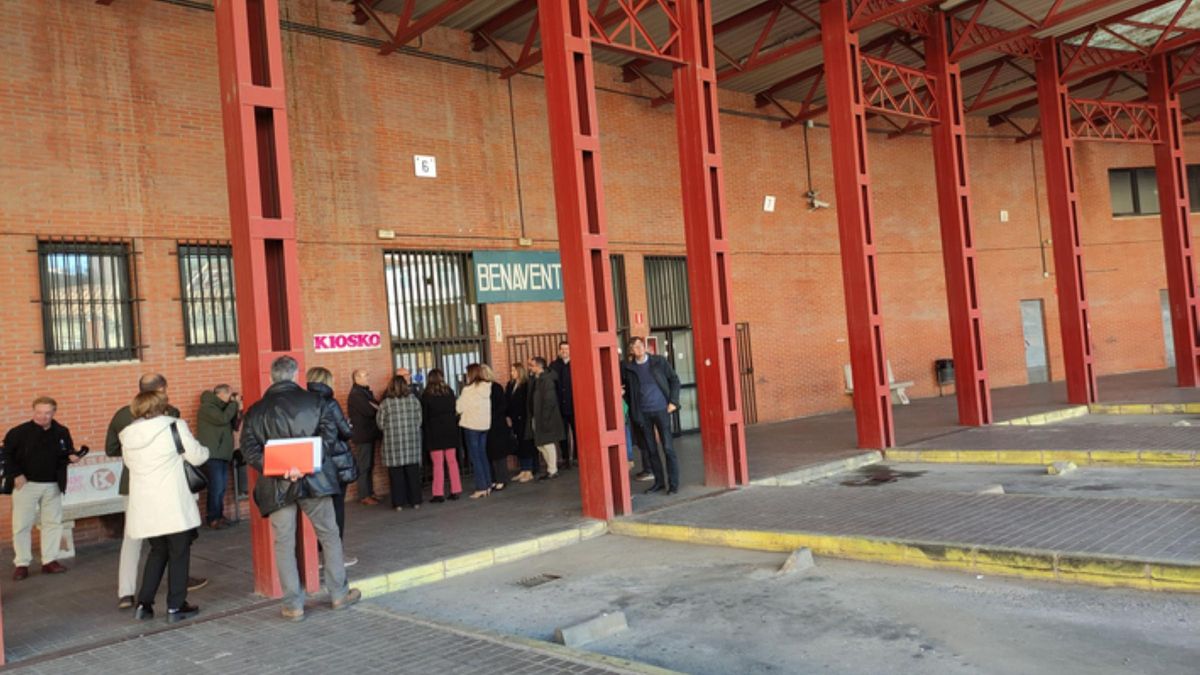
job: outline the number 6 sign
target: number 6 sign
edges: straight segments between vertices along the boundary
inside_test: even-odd
[[[417,177],[430,178],[436,178],[437,174],[436,163],[436,158],[432,156],[414,155],[415,174]]]

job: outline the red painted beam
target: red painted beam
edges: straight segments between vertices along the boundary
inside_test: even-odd
[[[707,486],[726,488],[749,484],[732,295],[730,263],[729,228],[725,205],[717,82],[711,24],[711,0],[682,0],[678,3],[681,32],[681,55],[687,65],[674,70],[676,116],[693,333],[700,426]]]
[[[902,2],[897,0],[863,0],[858,4],[850,22],[850,30],[858,32],[875,23],[895,21],[915,12],[921,12],[931,6],[941,4],[945,0],[907,0]]]
[[[960,61],[986,50],[991,50],[1010,43],[1032,38],[1042,32],[1080,19],[1112,7],[1114,3],[1110,0],[1087,0],[1062,11],[1062,2],[1056,2],[1038,23],[1021,29],[1008,31],[978,25],[970,30],[987,29],[991,37],[962,48],[954,47],[952,54],[953,60]],[[1103,17],[1093,25],[1142,12],[1162,4],[1163,0],[1151,0],[1131,10]],[[957,40],[961,43],[967,36],[963,35]]]
[[[440,23],[447,18],[465,7],[475,0],[444,0],[441,4],[427,11],[418,19],[409,23],[403,18],[391,40],[383,45],[379,54],[386,55],[391,53]]]
[[[946,22],[940,13],[935,13],[926,44],[927,68],[937,82],[934,93],[939,118],[932,128],[941,238],[952,348],[954,360],[959,424],[973,426],[992,423],[992,408],[982,330],[982,315],[979,302],[977,261],[971,202],[970,176],[960,68],[950,61]]]
[[[1004,118],[1019,112],[1031,109],[1037,106],[1038,100],[1036,93],[1036,87],[1034,87],[1033,96],[1002,111],[988,116],[988,122],[989,126],[997,126],[1008,122]],[[1092,86],[1111,79],[1113,75],[1109,73],[1104,73],[1075,84],[1076,88],[1081,89]]]
[[[620,386],[603,189],[590,29],[587,19],[572,21],[572,17],[588,17],[588,0],[538,0],[538,12],[542,38],[547,113],[568,336],[572,349],[573,390],[578,431],[581,500],[584,516],[606,520],[632,512],[628,471],[625,459],[625,437]]]
[[[537,0],[522,0],[509,7],[488,19],[472,31],[473,35],[472,47],[473,51],[481,51],[487,48],[488,42],[482,38],[483,34],[494,36],[498,31],[537,10]]]
[[[1189,187],[1186,172],[1183,137],[1183,113],[1178,93],[1174,93],[1169,56],[1160,55],[1153,58],[1153,68],[1149,75],[1149,100],[1157,108],[1162,140],[1154,148],[1166,272],[1178,387],[1196,387],[1200,382],[1200,302],[1197,297],[1196,273],[1190,218]]]
[[[302,363],[304,354],[292,178],[278,0],[216,0],[215,9],[220,96],[223,123],[234,273],[236,286],[240,372],[247,406],[253,404],[271,383],[270,366],[274,359],[287,354]],[[270,597],[281,596],[270,523],[251,507],[251,536],[255,592]],[[300,518],[300,572],[309,593],[319,589],[315,535],[307,518]],[[258,476],[250,470],[251,493]]]
[[[839,0],[821,3],[821,15],[824,61],[826,65],[826,86],[840,246],[858,445],[864,448],[889,448],[895,443],[889,384],[885,366],[887,360],[883,337],[883,325],[877,281],[876,255],[866,130],[866,111],[859,95],[861,66],[858,36],[850,30],[845,4]]]
[[[1076,151],[1070,128],[1068,101],[1069,91],[1061,76],[1059,52],[1054,40],[1048,39],[1042,42],[1041,57],[1037,65],[1039,110],[1041,122],[1046,187],[1051,227],[1056,286],[1063,355],[1069,402],[1076,404],[1089,404],[1097,401],[1096,379],[1093,362],[1094,358],[1089,319],[1090,312],[1085,283],[1079,220],[1082,207],[1077,190]]]

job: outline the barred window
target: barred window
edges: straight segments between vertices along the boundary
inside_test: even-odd
[[[182,243],[178,246],[181,298],[184,321],[185,351],[188,356],[234,354],[238,352],[235,297],[231,246],[224,243],[203,242],[199,243]]]
[[[130,244],[125,242],[55,241],[39,241],[38,248],[45,357],[48,365],[137,359],[137,335]]]

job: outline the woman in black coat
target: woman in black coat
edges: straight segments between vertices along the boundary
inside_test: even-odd
[[[514,437],[516,452],[520,465],[520,472],[513,480],[523,483],[533,481],[536,468],[536,449],[532,440],[527,438],[525,433],[527,416],[529,385],[527,370],[524,365],[519,363],[511,365],[509,382],[506,387],[507,410],[506,415],[510,424],[510,432]]]
[[[332,496],[336,521],[339,531],[339,537],[344,539],[345,517],[344,502],[347,485],[355,481],[358,474],[348,443],[352,437],[352,429],[338,402],[334,398],[332,372],[320,366],[309,369],[306,374],[307,390],[321,396],[324,407],[331,413],[338,431],[339,449],[344,451],[331,454],[338,472],[340,493]]]
[[[433,474],[432,503],[443,503],[446,499],[444,488],[445,478],[444,471],[449,473],[451,491],[448,499],[457,500],[462,490],[461,477],[457,457],[460,434],[456,409],[456,397],[446,382],[441,369],[432,369],[427,376],[427,383],[421,399],[422,409],[422,428],[425,446],[429,449]]]
[[[495,381],[495,375],[491,368],[485,364],[482,367],[484,378],[491,383],[491,423],[487,438],[487,453],[491,466],[493,482],[491,490],[502,491],[509,480],[508,457],[514,450],[513,438],[507,420],[507,397],[504,387]]]

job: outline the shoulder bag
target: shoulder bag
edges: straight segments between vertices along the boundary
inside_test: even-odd
[[[190,491],[194,494],[198,493],[207,488],[208,484],[208,480],[204,473],[197,467],[190,463],[185,458],[182,460],[185,477]],[[171,430],[176,449],[179,455],[183,456],[185,452],[176,422],[171,422]]]

